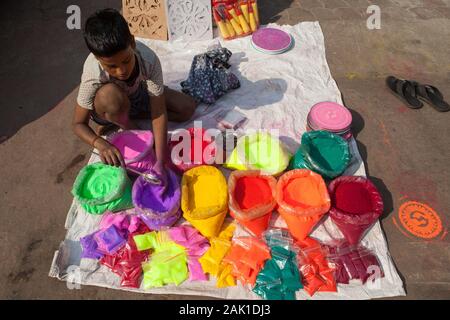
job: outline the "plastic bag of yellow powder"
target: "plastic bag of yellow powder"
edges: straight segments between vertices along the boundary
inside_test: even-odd
[[[257,132],[239,138],[236,147],[230,155],[224,165],[227,169],[246,170],[259,170],[266,174],[277,175],[284,171],[287,167],[292,156],[287,150],[283,143],[279,140],[267,133],[261,132]]]
[[[139,251],[151,249],[155,251],[151,254],[148,262],[143,263],[142,267],[144,275],[143,280],[143,286],[145,290],[153,287],[159,287],[168,284],[174,284],[178,285],[188,278],[187,255],[185,248],[172,241],[167,231],[163,231],[157,232],[153,231],[142,235],[136,235],[133,238]]]
[[[231,265],[221,262],[231,246],[231,241],[235,228],[235,224],[230,224],[224,228],[217,237],[210,239],[210,247],[206,253],[199,259],[201,265],[204,272],[216,277],[217,277],[217,287],[221,288],[229,286],[235,286],[236,282],[231,273],[232,270]]]
[[[183,217],[188,221],[204,236],[208,238],[215,237],[219,233],[228,210],[228,193],[226,180],[222,173],[216,168],[212,166],[201,166],[188,170],[183,175],[181,185],[182,189],[181,206],[183,213]]]

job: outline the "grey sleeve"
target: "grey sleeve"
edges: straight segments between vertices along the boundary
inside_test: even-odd
[[[83,71],[82,75],[77,98],[77,102],[81,107],[92,110],[94,109],[94,102],[96,91],[101,87],[101,83],[99,77],[99,73],[98,66],[95,66],[88,58],[84,64]]]
[[[155,54],[155,57],[152,64],[149,65],[148,74],[148,79],[146,82],[149,94],[153,96],[158,96],[162,95],[164,91],[164,87],[162,69],[161,64],[159,58]]]

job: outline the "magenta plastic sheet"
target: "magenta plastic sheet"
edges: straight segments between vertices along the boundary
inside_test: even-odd
[[[206,238],[201,235],[197,230],[191,227],[187,226],[181,226],[177,227],[174,227],[168,230],[170,236],[173,241],[187,249],[188,257],[189,281],[198,281],[207,280],[207,277],[203,271],[202,267],[198,260],[210,247],[209,242]]]
[[[175,223],[181,216],[180,206],[181,198],[181,194],[180,179],[176,173],[169,169],[167,169],[167,179],[166,184],[153,184],[145,181],[144,177],[139,177],[133,185],[132,194],[133,203],[142,220],[146,223],[149,228],[153,230],[160,230],[164,227],[169,227]]]

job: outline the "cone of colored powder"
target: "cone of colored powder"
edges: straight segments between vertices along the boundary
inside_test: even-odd
[[[153,184],[148,182],[141,176],[138,177],[133,186],[132,193],[132,198],[137,212],[150,229],[155,230],[159,230],[164,227],[169,227],[175,223],[180,218],[181,214],[180,208],[181,196],[180,179],[175,172],[167,168],[167,181],[166,185],[160,184]]]
[[[313,228],[321,218],[330,209],[330,200],[325,183],[321,176],[309,170],[303,169],[296,169],[286,173],[278,180],[276,191],[276,200],[279,206],[278,211],[286,223],[290,232],[295,239],[302,240],[306,238]]]
[[[222,173],[216,168],[212,166],[199,166],[186,171],[183,175],[181,183],[181,206],[183,213],[183,217],[188,221],[204,236],[208,238],[216,236],[219,232],[223,223],[228,210],[228,193],[226,180]]]
[[[115,146],[119,150],[122,155],[127,168],[133,169],[140,172],[144,172],[152,169],[156,159],[153,147],[154,140],[152,132],[147,130],[132,130],[128,131],[124,131],[114,134],[108,138],[109,142]]]
[[[332,220],[339,228],[348,242],[351,244],[355,244],[359,243],[365,233],[377,220],[384,211],[383,201],[380,193],[373,183],[365,177],[349,176],[342,176],[332,181],[328,187],[332,203],[330,211],[330,216]]]
[[[272,212],[276,205],[275,197],[276,179],[271,176],[262,174],[260,171],[235,171],[230,174],[228,182],[230,215],[234,218],[247,230],[255,236],[259,237],[268,227],[271,217]]]
[[[236,147],[230,155],[224,165],[227,169],[246,170],[258,170],[269,175],[277,175],[284,171],[287,167],[291,156],[281,141],[264,132],[259,132],[238,138]]]
[[[131,182],[123,168],[111,166],[101,163],[94,163],[86,166],[80,171],[74,183],[72,190],[73,195],[86,212],[93,214],[102,214],[106,211],[118,211],[134,207],[131,200]]]
[[[212,137],[209,137],[204,128],[189,128],[188,130],[176,131],[172,134],[171,142],[169,144],[169,148],[171,152],[171,158],[175,167],[182,172],[198,166],[205,165],[214,164],[216,152],[216,147]]]
[[[348,143],[345,139],[338,135],[327,131],[310,131],[312,132],[307,132],[302,135],[301,144],[295,155],[291,160],[290,165],[290,169],[298,169],[303,168],[311,170],[318,173],[327,179],[332,179],[342,174],[348,166],[351,160],[351,156]]]

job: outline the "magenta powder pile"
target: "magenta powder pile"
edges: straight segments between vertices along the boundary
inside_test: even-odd
[[[351,182],[346,182],[338,185],[336,191],[334,195],[334,201],[336,208],[348,213],[354,214],[358,214],[367,213],[373,210],[372,202],[371,197],[368,191],[361,183]]]
[[[339,228],[348,242],[352,245],[359,243],[367,230],[373,225],[383,212],[383,201],[380,193],[376,187],[371,181],[364,177],[350,176],[341,176],[331,182],[328,188],[332,201],[332,205],[329,214],[332,220]]]

